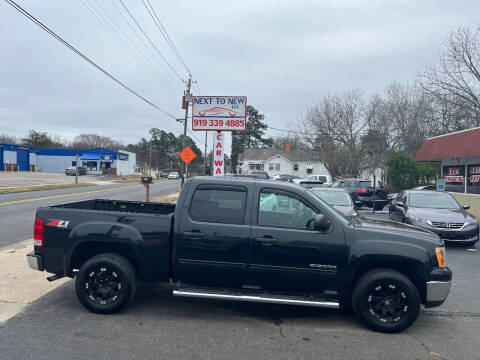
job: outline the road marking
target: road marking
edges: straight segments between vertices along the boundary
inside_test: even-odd
[[[77,193],[63,194],[47,196],[35,198],[17,200],[4,202],[0,202],[0,206],[12,205],[15,204],[31,202],[60,198],[71,197],[91,194],[122,189],[126,189],[141,186],[140,184],[135,184],[137,185],[133,185],[104,189],[96,190],[81,192]]]

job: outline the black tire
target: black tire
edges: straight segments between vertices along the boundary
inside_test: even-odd
[[[379,205],[379,203],[375,203],[375,210],[377,211],[381,211],[383,210],[385,205],[380,203]]]
[[[105,253],[93,257],[86,261],[81,267],[76,279],[75,285],[77,297],[84,307],[94,313],[111,314],[119,311],[132,301],[136,292],[137,286],[135,269],[129,261],[123,257],[119,255],[111,253]]]
[[[352,303],[354,310],[357,315],[367,326],[376,331],[387,333],[396,333],[404,330],[411,326],[418,316],[420,305],[420,297],[417,289],[413,283],[404,275],[394,270],[388,269],[374,269],[362,275],[358,280],[355,286],[352,297]]]

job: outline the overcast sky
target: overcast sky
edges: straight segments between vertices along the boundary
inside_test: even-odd
[[[346,1],[278,1],[168,1],[150,0],[160,19],[197,80],[202,95],[246,95],[249,103],[265,114],[266,123],[274,127],[289,128],[296,118],[324,94],[349,89],[360,89],[369,94],[380,92],[392,80],[411,80],[426,61],[434,61],[442,49],[442,42],[449,31],[463,25],[476,26],[480,19],[480,0]],[[148,129],[155,127],[178,134],[182,131],[180,125],[126,91],[37,27],[5,2],[0,1],[0,132],[21,137],[30,129],[43,130],[71,139],[81,132],[95,132],[128,143],[147,135]],[[17,0],[20,5],[113,75],[157,105],[175,116],[184,116],[181,107],[182,85],[177,77],[157,55],[154,49],[147,50],[127,22],[128,16],[118,0]],[[178,74],[185,79],[187,75],[149,16],[141,0],[122,0]],[[88,4],[107,21],[114,21],[115,38],[87,9]],[[204,133],[198,133],[199,145],[203,147]],[[280,132],[269,131],[270,136]]]

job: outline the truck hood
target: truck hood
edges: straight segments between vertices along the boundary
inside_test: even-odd
[[[416,243],[424,241],[434,243],[439,246],[443,245],[442,240],[434,233],[425,229],[402,223],[395,222],[387,220],[374,220],[361,218],[359,228],[369,231],[382,232],[390,236],[385,236],[384,239],[390,239],[394,241],[404,241]]]

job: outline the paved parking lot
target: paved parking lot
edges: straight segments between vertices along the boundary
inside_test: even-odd
[[[61,184],[74,182],[74,177],[66,176],[65,174],[61,173],[23,172],[6,172],[0,171],[0,188],[7,187],[33,186],[38,185]],[[97,176],[91,175],[84,176],[80,176],[79,179],[80,182],[87,182],[96,181]]]

